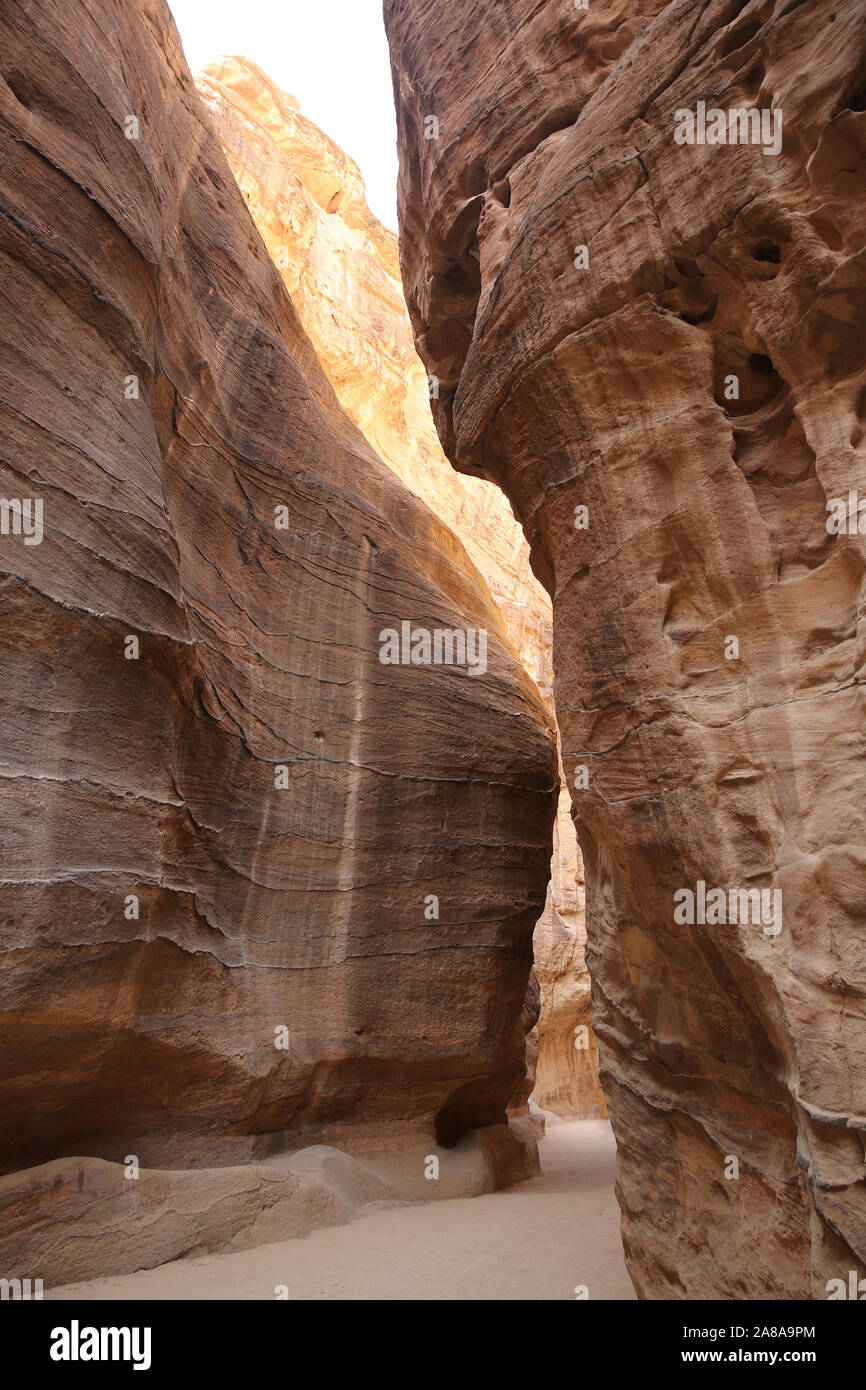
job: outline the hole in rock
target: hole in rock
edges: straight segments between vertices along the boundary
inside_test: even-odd
[[[786,390],[785,384],[773,367],[771,359],[765,354],[755,351],[750,353],[741,340],[720,335],[717,343],[715,369],[715,398],[729,416],[736,417],[750,414],[766,406]]]
[[[705,276],[695,261],[687,257],[673,257],[673,263],[681,279],[677,284],[668,274],[664,275],[665,290],[657,297],[657,302],[664,308],[680,317],[684,322],[695,325],[709,321],[714,317],[717,305],[717,294],[709,278]]]
[[[781,248],[769,238],[763,238],[753,244],[750,253],[752,258],[757,261],[777,264],[781,263]]]

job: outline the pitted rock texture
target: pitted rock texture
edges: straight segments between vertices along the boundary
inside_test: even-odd
[[[642,1297],[826,1297],[827,1280],[866,1269],[864,950],[863,536],[827,533],[827,503],[866,489],[866,342],[861,327],[866,306],[866,12],[859,0],[710,0],[705,4],[557,4],[385,0],[399,117],[402,275],[420,354],[445,387],[433,411],[455,466],[500,483],[529,536],[533,568],[553,595],[555,696],[569,786],[576,766],[588,766],[589,788],[575,794],[578,835],[585,863],[588,953],[604,1086],[619,1146],[618,1189],[630,1273]],[[750,107],[783,113],[782,151],[768,156],[758,144],[676,144],[675,113],[703,102],[724,110]],[[783,891],[783,926],[776,936],[757,925],[677,923],[673,895],[698,886]],[[439,117],[440,138],[424,139],[426,115]],[[739,1159],[739,1179],[724,1177],[729,1155]],[[739,378],[738,399],[725,395],[729,376]]]
[[[2,494],[44,501],[43,543],[0,536],[3,666],[2,931],[1,1165],[8,1170],[76,1154],[151,1167],[215,1166],[305,1141],[359,1149],[455,1141],[468,1126],[499,1122],[525,1068],[521,1019],[535,923],[544,903],[557,778],[551,721],[512,651],[486,587],[453,535],[385,467],[340,407],[256,230],[196,92],[168,9],[158,1],[84,0],[68,24],[60,6],[11,0],[0,15],[0,277],[4,305],[0,371]],[[380,632],[400,624],[489,630],[487,670],[379,664]]]

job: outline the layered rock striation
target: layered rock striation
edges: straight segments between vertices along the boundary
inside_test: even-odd
[[[586,874],[586,931],[604,1087],[619,1146],[618,1191],[631,1276],[643,1297],[826,1297],[828,1280],[866,1269],[864,952],[863,537],[857,525],[857,491],[866,495],[866,348],[860,326],[866,301],[866,14],[858,0],[710,0],[705,4],[591,0],[587,9],[557,4],[385,0],[399,119],[402,271],[418,349],[443,388],[433,408],[443,445],[457,468],[500,483],[529,537],[533,569],[553,596],[555,700]]]
[[[499,1123],[525,1069],[522,1017],[534,924],[544,905],[557,780],[552,723],[512,648],[486,586],[453,534],[384,465],[340,406],[245,205],[186,68],[177,32],[162,1],[82,3],[70,25],[55,4],[9,1],[0,17],[0,282],[4,302],[0,379],[3,533],[0,537],[4,740],[0,754],[3,954],[0,958],[0,1163],[6,1172],[82,1154],[114,1165],[93,1170],[95,1190],[123,1177],[129,1154],[145,1169],[212,1167],[315,1142],[368,1151],[456,1142],[467,1128]],[[471,634],[477,659],[399,664],[382,662],[384,630]],[[4,1200],[18,1213],[20,1192],[4,1186]],[[44,1191],[39,1175],[21,1190]]]
[[[530,570],[528,546],[503,493],[487,481],[454,473],[443,452],[430,413],[431,388],[414,346],[400,278],[396,236],[370,213],[359,168],[330,138],[300,112],[296,99],[276,86],[257,65],[234,56],[211,64],[195,81],[251,213],[342,405],[386,463],[459,537],[490,588],[520,659],[548,701],[552,702],[551,599]],[[604,1113],[597,1077],[597,1051],[591,1035],[589,985],[580,924],[571,925],[575,877],[583,873],[564,788],[557,818],[547,902],[534,936],[534,956],[542,985],[537,1035],[531,1031],[528,1047],[539,1060],[539,1104],[568,1116]],[[587,1046],[574,1051],[575,1028],[586,1029]],[[540,1002],[533,996],[527,1016],[532,1030]]]
[[[455,475],[442,451],[430,411],[430,399],[439,387],[428,379],[414,346],[400,278],[397,237],[369,211],[361,172],[351,158],[299,110],[296,98],[278,88],[257,65],[241,57],[227,57],[206,67],[195,82],[249,208],[341,404],[385,463],[456,533],[486,581],[506,621],[513,645],[536,683],[549,695],[552,675],[550,598],[531,572],[526,541],[502,492],[483,480]]]

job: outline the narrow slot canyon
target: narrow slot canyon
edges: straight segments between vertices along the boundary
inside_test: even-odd
[[[8,0],[0,13],[0,636],[5,737],[0,755],[0,1295],[80,1311],[97,1302],[153,1305],[319,1301],[581,1301],[630,1304],[620,1327],[645,1303],[684,1305],[665,1335],[709,1337],[696,1311],[866,1299],[863,623],[866,360],[859,323],[866,300],[866,13],[858,0],[586,0],[362,0],[334,31],[334,74],[312,46],[324,19],[257,0],[210,16],[197,0]],[[384,75],[396,122],[396,160],[360,100]],[[397,205],[382,208],[377,150]],[[340,86],[357,45],[358,92]],[[308,99],[282,85],[292,64]],[[251,46],[211,49],[224,33]]]

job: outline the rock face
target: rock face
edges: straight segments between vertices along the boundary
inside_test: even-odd
[[[140,1169],[132,1177],[130,1165],[89,1158],[64,1158],[0,1178],[0,1267],[13,1278],[39,1278],[60,1297],[58,1286],[151,1269],[158,1280],[160,1264],[217,1251],[252,1249],[274,1242],[301,1238],[322,1227],[346,1224],[372,1204],[475,1196],[534,1175],[540,1168],[532,1127],[525,1120],[473,1129],[447,1150],[435,1148],[422,1165],[412,1151],[386,1151],[364,1160],[319,1144],[257,1163],[173,1171]],[[426,1181],[423,1171],[429,1156],[440,1163],[437,1182]]]
[[[502,492],[487,481],[455,474],[443,452],[431,416],[428,380],[415,351],[400,278],[396,237],[368,209],[360,171],[341,149],[299,111],[295,98],[279,89],[256,64],[234,56],[210,65],[195,81],[245,199],[339,400],[384,461],[459,537],[490,587],[520,659],[552,707],[552,642],[550,597],[531,573],[527,543]],[[561,798],[546,910],[535,931],[533,948],[541,990],[538,1034],[530,1033],[529,1053],[539,1052],[539,1104],[568,1116],[605,1114],[590,1023],[589,977],[583,956],[583,927],[570,925],[576,874],[583,875],[566,791]],[[574,1028],[588,1028],[587,1051],[574,1052]],[[536,995],[529,1000],[530,1031],[539,1013]],[[518,1114],[522,1107],[524,1085],[513,1103]],[[536,1070],[532,1063],[526,1077],[530,1086]]]
[[[828,505],[866,488],[866,343],[861,328],[866,300],[866,12],[859,0],[590,4],[588,11],[518,0],[504,7],[477,0],[385,0],[399,118],[402,275],[421,356],[443,385],[433,413],[455,466],[500,483],[526,529],[535,570],[553,596],[555,696],[569,785],[584,766],[588,785],[575,793],[578,835],[585,863],[588,951],[604,1085],[619,1147],[618,1191],[631,1276],[643,1297],[826,1297],[827,1281],[866,1267],[864,949],[863,537],[828,530]],[[763,111],[766,131],[735,117],[733,143],[688,143],[687,113],[698,122],[701,102],[711,109]],[[766,922],[739,891],[766,890]],[[725,889],[703,913],[699,890]],[[438,118],[438,138],[425,139],[426,117]]]
[[[534,681],[549,695],[551,684],[551,608],[549,596],[530,571],[527,543],[501,490],[482,480],[455,475],[443,453],[430,412],[430,388],[413,343],[400,277],[397,236],[376,219],[367,205],[363,180],[356,164],[328,136],[302,114],[294,97],[280,90],[258,66],[243,58],[229,57],[209,66],[195,81],[237,181],[338,399],[384,462],[458,535],[503,612],[513,644]]]
[[[485,585],[451,532],[384,466],[340,407],[255,228],[198,98],[167,8],[158,0],[88,4],[68,26],[56,5],[10,0],[0,16],[2,494],[43,505],[43,534],[17,535],[7,506],[0,544],[3,648],[2,879],[0,1162],[7,1171],[82,1154],[121,1165],[131,1153],[145,1169],[226,1164],[312,1141],[369,1150],[457,1140],[467,1127],[497,1123],[525,1070],[521,1017],[535,923],[544,902],[557,777],[551,721],[512,650]],[[382,664],[383,630],[488,632],[486,659],[453,664]]]

